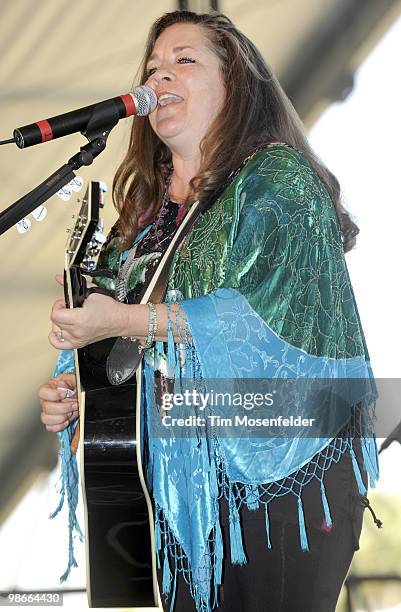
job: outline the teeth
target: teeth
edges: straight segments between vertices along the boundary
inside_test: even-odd
[[[170,103],[182,101],[183,98],[174,94],[161,94],[163,95],[159,96],[158,101],[160,106],[164,106]]]

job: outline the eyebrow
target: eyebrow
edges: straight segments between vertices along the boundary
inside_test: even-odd
[[[184,50],[185,49],[191,49],[195,51],[199,51],[199,49],[187,45],[183,46],[173,47],[173,53],[178,53]],[[159,56],[155,53],[151,53],[153,54],[148,58],[147,62],[149,62],[153,60]]]

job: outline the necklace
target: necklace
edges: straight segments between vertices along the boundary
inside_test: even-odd
[[[162,227],[165,221],[165,217],[167,213],[167,207],[170,201],[167,190],[167,188],[163,198],[162,205],[160,209],[159,214],[147,236],[149,241],[152,229],[156,238],[157,247],[161,248],[161,244],[166,240],[165,236],[161,241],[160,239],[163,234],[163,230]]]
[[[166,235],[161,241],[160,238],[163,233],[161,227],[164,223],[164,218],[167,213],[167,206],[170,200],[168,193],[168,191],[171,180],[173,169],[171,168],[168,176],[165,182],[165,188],[161,207],[158,216],[153,222],[142,242],[142,249],[149,241],[151,237],[155,237],[157,245],[160,249],[163,243],[170,235]],[[127,292],[126,291],[127,281],[134,266],[135,262],[137,247],[139,243],[135,243],[130,250],[126,259],[119,269],[116,282],[115,297],[120,302],[126,301]]]
[[[169,187],[171,183],[173,168],[171,167],[168,175],[165,182],[165,186],[162,203],[158,215],[152,224],[143,241],[143,245],[147,243],[153,235],[156,239],[156,243],[159,248],[166,238],[163,238],[163,240],[159,240],[163,233],[161,227],[164,223],[164,218],[167,213],[167,205],[169,204],[170,200],[168,193]]]

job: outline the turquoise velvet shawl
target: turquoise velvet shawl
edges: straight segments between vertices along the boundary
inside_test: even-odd
[[[270,548],[268,503],[276,496],[291,493],[297,497],[301,549],[309,550],[301,496],[303,486],[316,477],[320,482],[325,521],[330,528],[332,519],[324,487],[324,473],[346,451],[350,452],[360,494],[367,492],[352,445],[355,436],[360,436],[365,470],[373,487],[379,475],[376,440],[373,429],[374,408],[377,395],[370,360],[344,256],[336,211],[325,187],[302,152],[283,144],[273,144],[255,154],[208,211],[204,213],[175,254],[168,282],[167,303],[178,302],[186,325],[179,350],[172,333],[173,314],[169,306],[168,343],[158,342],[146,352],[144,363],[142,416],[148,449],[146,477],[155,504],[155,538],[157,557],[163,548],[163,594],[167,596],[173,589],[172,608],[178,571],[182,572],[199,611],[208,611],[217,605],[218,587],[221,583],[223,551],[218,499],[224,495],[229,503],[230,555],[232,563],[247,563],[240,525],[240,511],[243,504],[252,510],[264,506],[266,521],[266,541]],[[363,385],[344,387],[345,404],[339,409],[329,404],[318,407],[324,417],[328,417],[332,431],[339,432],[351,419],[354,424],[345,437],[311,437],[301,430],[290,437],[250,437],[245,429],[239,437],[227,438],[210,429],[182,436],[155,434],[155,426],[161,418],[154,392],[154,369],[160,369],[176,379],[174,391],[179,392],[183,379],[207,386],[212,379],[361,379]],[[72,529],[79,529],[75,516],[76,498],[73,493],[76,482],[75,458],[67,453],[74,424],[60,434],[63,474],[62,496],[67,491],[70,515],[70,558],[64,580],[75,561],[72,550]],[[115,243],[110,243],[102,256],[102,266],[119,269]],[[55,373],[71,368],[70,352],[62,352]],[[213,414],[213,406],[207,406],[208,413]],[[358,425],[354,419],[358,405]]]

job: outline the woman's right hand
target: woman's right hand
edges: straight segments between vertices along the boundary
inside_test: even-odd
[[[51,432],[58,432],[64,430],[72,420],[79,416],[79,408],[76,393],[76,378],[75,373],[65,373],[51,379],[39,388],[39,397],[42,411],[40,417],[47,430]],[[66,397],[67,394],[71,395],[73,391],[72,397]]]

